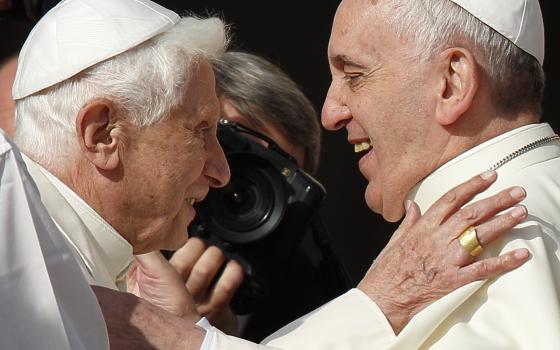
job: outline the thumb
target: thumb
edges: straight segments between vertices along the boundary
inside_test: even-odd
[[[421,217],[421,214],[419,206],[413,201],[411,200],[407,200],[405,207],[406,213],[405,212],[405,217],[400,226],[401,228],[406,229],[416,224]]]
[[[135,259],[137,264],[137,267],[142,270],[142,272],[148,276],[158,276],[167,273],[171,270],[175,271],[173,268],[165,258],[159,251],[155,251],[148,253],[139,255],[135,255]]]
[[[392,236],[387,245],[391,244],[396,241],[398,241],[399,237],[406,234],[412,226],[418,222],[421,217],[420,210],[418,206],[415,202],[411,200],[407,200],[405,207],[406,212],[405,213],[405,217],[397,229]]]

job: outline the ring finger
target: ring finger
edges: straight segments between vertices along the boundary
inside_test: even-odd
[[[494,217],[488,221],[480,224],[475,227],[476,237],[480,246],[483,248],[506,232],[510,230],[522,221],[527,217],[527,210],[525,206],[520,205],[501,215]],[[455,250],[459,252],[456,257],[456,263],[460,266],[464,266],[471,263],[475,259],[466,248],[461,245],[460,241],[460,237],[453,241],[459,246]]]
[[[511,187],[489,197],[474,202],[466,206],[450,217],[444,224],[451,228],[447,231],[451,233],[449,241],[455,240],[464,230],[470,226],[478,225],[479,223],[484,222],[498,213],[511,207],[523,200],[526,196],[526,192],[520,187]]]

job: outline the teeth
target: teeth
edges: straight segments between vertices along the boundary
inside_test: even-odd
[[[187,200],[190,205],[194,205],[194,204],[196,200],[194,198],[191,198],[187,199]]]
[[[355,153],[359,153],[366,150],[370,149],[372,147],[370,143],[368,142],[362,142],[358,144],[356,144],[354,145],[354,149]]]

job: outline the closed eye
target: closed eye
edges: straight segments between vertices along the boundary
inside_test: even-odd
[[[347,83],[351,90],[353,90],[357,89],[362,81],[361,77],[365,76],[361,73],[345,73],[344,77],[343,78],[346,83]]]

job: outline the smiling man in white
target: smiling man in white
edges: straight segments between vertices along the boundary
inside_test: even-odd
[[[544,58],[544,33],[541,13],[538,0],[377,0],[343,0],[336,14],[329,45],[329,60],[333,79],[322,113],[323,126],[332,130],[346,128],[349,141],[369,150],[360,161],[360,170],[369,182],[365,196],[368,206],[392,222],[403,216],[403,202],[414,200],[423,212],[443,193],[467,178],[486,169],[497,170],[498,180],[487,193],[492,193],[512,184],[523,185],[528,195],[524,202],[529,212],[528,219],[516,227],[508,238],[495,247],[494,252],[512,248],[527,247],[533,254],[531,261],[515,271],[499,278],[470,284],[437,301],[414,317],[400,333],[387,332],[378,338],[384,346],[393,349],[560,349],[560,255],[558,248],[560,237],[560,141],[548,124],[539,124],[545,77],[541,68]],[[371,328],[380,321],[371,320]]]

